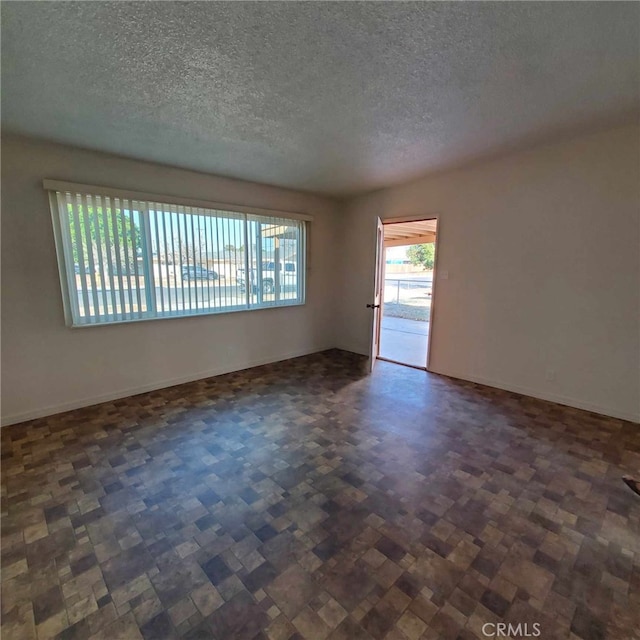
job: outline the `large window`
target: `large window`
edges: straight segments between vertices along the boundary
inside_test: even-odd
[[[304,303],[306,222],[304,216],[290,217],[224,210],[211,207],[167,203],[125,192],[45,181],[45,188],[49,189],[67,324],[81,326],[159,318],[186,316],[298,304]]]

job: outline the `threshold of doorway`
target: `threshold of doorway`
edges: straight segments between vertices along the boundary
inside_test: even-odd
[[[423,371],[427,372],[427,366],[420,366],[407,363],[398,361],[381,356],[378,355],[376,359],[395,364],[412,368]]]

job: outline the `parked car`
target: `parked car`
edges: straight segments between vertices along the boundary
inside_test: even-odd
[[[294,288],[297,284],[296,262],[280,262],[280,272],[279,279],[282,290]],[[272,294],[275,290],[275,262],[266,262],[262,264],[262,290],[263,294]],[[236,274],[236,280],[242,291],[246,290],[245,268],[238,268]],[[257,268],[250,269],[251,289],[253,293],[257,293]]]
[[[184,266],[182,269],[182,279],[187,281],[192,280],[210,280],[214,281],[219,278],[218,273],[200,266]]]

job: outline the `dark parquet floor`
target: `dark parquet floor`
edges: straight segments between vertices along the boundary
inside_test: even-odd
[[[640,426],[383,362],[367,377],[361,358],[338,351],[329,351],[16,425],[2,429],[2,639],[112,639],[323,640],[472,640],[498,636],[585,640],[640,638],[640,499],[620,481],[621,474],[640,470]]]

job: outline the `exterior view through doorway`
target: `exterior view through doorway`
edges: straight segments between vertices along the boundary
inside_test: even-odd
[[[383,222],[378,237],[378,258],[376,262],[376,290],[375,300],[381,307],[372,306],[377,319],[373,326],[378,334],[373,336],[372,357],[427,370],[433,301],[433,290],[436,248],[437,218],[426,218],[421,220]]]

